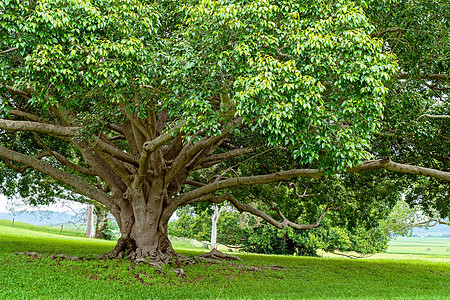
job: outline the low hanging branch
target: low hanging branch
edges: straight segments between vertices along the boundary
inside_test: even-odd
[[[450,222],[448,221],[443,220],[440,218],[430,218],[426,220],[417,221],[409,223],[404,223],[401,229],[416,228],[426,228],[433,227],[439,224],[443,225],[447,225],[450,226]]]
[[[226,194],[218,196],[209,195],[202,196],[202,197],[190,203],[197,202],[207,201],[215,203],[221,203],[225,201],[229,201],[240,212],[247,212],[259,217],[260,217],[272,225],[280,229],[283,229],[289,226],[295,229],[303,230],[315,228],[319,226],[322,220],[329,211],[338,209],[338,207],[334,207],[328,204],[325,209],[315,222],[307,225],[305,224],[298,224],[291,221],[286,218],[276,206],[275,204],[272,204],[272,209],[275,210],[282,220],[281,222],[276,220],[268,214],[258,209],[246,204],[239,202],[236,198],[229,194]]]
[[[0,146],[0,153],[1,157],[7,160],[18,162],[42,172],[50,176],[55,179],[60,181],[74,188],[81,194],[91,199],[95,199],[101,203],[106,205],[112,202],[112,200],[109,195],[103,192],[92,186],[88,183],[79,177],[58,169],[47,163],[39,159],[22,154],[4,147]]]
[[[231,178],[219,181],[208,184],[202,187],[186,193],[175,198],[173,202],[183,205],[188,202],[203,195],[212,193],[219,190],[239,186],[261,184],[290,179],[296,177],[306,177],[318,179],[322,178],[324,175],[323,171],[316,169],[295,169],[264,175]],[[349,168],[344,171],[334,173],[350,173],[374,170],[379,169],[384,169],[395,172],[426,176],[444,180],[446,181],[450,181],[450,172],[441,171],[432,169],[397,163],[393,162],[388,158],[384,158],[384,159],[369,161],[361,165],[351,168]]]

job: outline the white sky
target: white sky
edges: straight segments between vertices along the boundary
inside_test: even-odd
[[[5,196],[1,195],[0,196],[0,213],[6,213],[8,212],[7,207],[7,200]]]

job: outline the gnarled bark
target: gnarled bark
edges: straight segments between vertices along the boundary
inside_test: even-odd
[[[168,237],[167,226],[169,222],[161,220],[166,192],[161,184],[161,180],[156,179],[144,189],[137,191],[130,189],[123,195],[126,201],[122,201],[118,208],[113,211],[119,225],[121,233],[121,237],[115,247],[112,251],[102,256],[106,258],[119,258],[126,257],[141,262],[146,262],[157,265],[167,263],[179,255],[174,250]]]

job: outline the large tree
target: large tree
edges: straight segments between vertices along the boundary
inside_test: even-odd
[[[121,230],[121,236],[115,249],[107,255],[115,258],[126,252],[133,258],[153,257],[159,261],[176,255],[167,236],[167,221],[179,206],[202,201],[219,202],[228,201],[240,211],[247,211],[280,228],[288,226],[299,229],[313,228],[318,225],[331,205],[311,224],[297,224],[286,219],[275,204],[271,205],[278,215],[277,219],[253,206],[238,201],[230,189],[245,185],[263,184],[298,177],[320,178],[335,172],[355,172],[378,169],[429,176],[450,182],[450,172],[396,163],[387,158],[368,161],[371,135],[380,129],[387,80],[399,71],[394,56],[390,53],[364,11],[364,4],[351,1],[184,1],[90,0],[51,0],[31,1],[7,0],[0,2],[0,78],[2,105],[0,152],[5,187],[18,188],[17,182],[25,183],[19,190],[52,195],[55,184],[102,203],[113,213]],[[257,155],[258,149],[234,137],[250,131],[264,137],[268,145],[294,153],[296,169],[283,168],[274,173],[243,175],[220,172],[209,181],[193,180],[192,175],[200,170],[215,171],[212,167],[226,160],[246,155]]]

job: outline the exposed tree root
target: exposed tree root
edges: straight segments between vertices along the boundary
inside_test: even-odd
[[[174,252],[175,253],[158,253],[151,256],[135,258],[136,259],[130,258],[136,263],[143,263],[156,268],[160,268],[167,264],[175,266],[182,266],[186,265],[195,264],[196,262],[194,258],[178,254]],[[181,272],[184,276],[184,272],[181,268]]]
[[[241,259],[237,256],[221,252],[213,248],[210,252],[202,254],[198,256],[199,260],[208,262],[215,263],[219,262],[223,260],[236,260],[240,261]]]
[[[176,273],[179,278],[183,278],[187,276],[185,272],[182,268],[175,268],[173,271]]]

